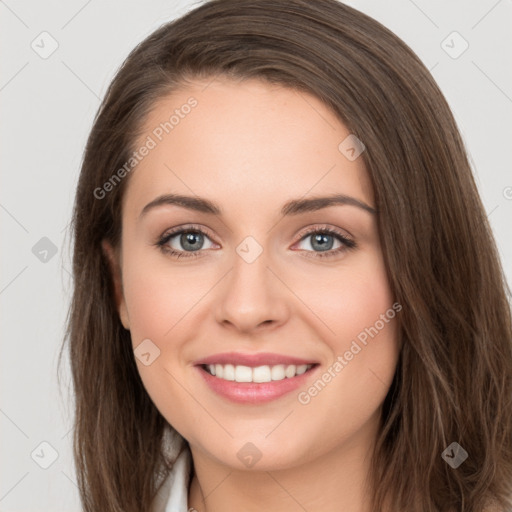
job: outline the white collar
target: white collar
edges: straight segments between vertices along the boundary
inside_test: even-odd
[[[167,476],[158,493],[151,512],[188,512],[188,487],[190,478],[191,466],[191,457],[190,450],[187,446],[178,456],[169,475]]]

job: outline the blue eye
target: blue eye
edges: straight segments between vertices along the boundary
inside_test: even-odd
[[[203,229],[198,226],[191,226],[166,233],[158,240],[156,244],[162,252],[176,258],[187,257],[185,258],[201,256],[201,250],[206,248],[204,246],[205,239],[210,240],[209,236]],[[320,228],[316,227],[310,229],[302,235],[299,243],[310,239],[309,246],[314,250],[307,250],[304,252],[313,252],[313,257],[330,257],[335,256],[344,251],[358,247],[356,243],[342,233],[330,228]],[[336,241],[341,245],[333,250],[333,246]],[[177,242],[183,249],[174,247]],[[210,241],[210,246],[205,249],[211,248],[214,244]]]
[[[198,252],[205,247],[203,247],[205,238],[209,238],[206,232],[198,227],[190,227],[170,232],[164,235],[157,243],[161,250],[175,257],[195,257],[199,255]],[[176,238],[183,250],[174,248],[171,241]]]
[[[309,240],[309,246],[313,249],[318,249],[318,251],[314,250],[314,257],[331,257],[350,249],[357,248],[357,243],[340,232],[331,228],[316,228],[310,228],[301,238],[300,242]],[[333,250],[333,245],[336,240],[340,245],[339,247]]]

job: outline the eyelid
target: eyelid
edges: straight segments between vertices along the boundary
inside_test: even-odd
[[[186,225],[177,226],[173,228],[168,229],[161,235],[157,239],[155,245],[165,246],[172,238],[185,232],[198,232],[202,234],[211,240],[213,244],[220,245],[214,241],[215,237],[211,235],[210,231],[206,228],[202,226],[194,224],[184,224]],[[206,249],[202,249],[198,251],[178,251],[184,253],[191,254],[198,253],[203,251]],[[169,248],[171,250],[175,249]]]
[[[180,234],[183,232],[196,231],[200,232],[210,238],[215,238],[211,233],[209,229],[201,225],[193,224],[183,224],[185,225],[176,226],[167,230],[161,235],[157,239],[161,239],[166,237],[175,235]]]
[[[353,236],[347,231],[329,224],[313,224],[302,229],[297,236],[299,236],[301,241],[306,235],[317,232],[328,232],[344,237],[342,238],[353,239]]]
[[[328,225],[320,225],[316,224],[305,228],[305,230],[301,231],[299,239],[294,245],[296,245],[300,243],[311,235],[318,233],[325,233],[337,239],[342,244],[338,248],[325,251],[317,251],[301,250],[307,257],[316,258],[334,258],[349,250],[357,248],[358,245],[351,235],[348,236],[339,228]]]
[[[344,237],[345,238],[352,238],[352,235],[348,231],[326,224],[313,224],[301,229],[298,235],[299,239],[295,243],[302,240],[306,235],[320,231],[328,231]],[[186,224],[184,225],[176,226],[167,230],[161,235],[158,238],[159,240],[168,236],[179,234],[182,232],[193,231],[198,231],[211,238],[216,238],[210,233],[209,229],[197,224]]]
[[[329,236],[338,237],[342,247],[325,251],[316,251],[300,250],[300,252],[308,253],[308,257],[318,258],[319,257],[334,257],[343,252],[357,247],[357,243],[353,239],[351,235],[348,236],[343,233],[341,229],[333,226],[316,224],[305,227],[300,233],[299,238],[293,245],[300,243],[310,235],[317,233],[327,233]],[[213,238],[207,228],[196,224],[188,224],[177,226],[166,231],[158,238],[155,244],[163,251],[168,253],[177,258],[181,257],[182,255],[186,258],[191,257],[197,257],[209,249],[200,249],[196,251],[189,251],[177,250],[167,246],[170,239],[185,232],[198,232],[210,239]],[[212,243],[216,244],[213,239]]]

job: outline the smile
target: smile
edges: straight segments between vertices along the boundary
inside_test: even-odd
[[[272,366],[264,365],[252,368],[248,366],[227,364],[223,365],[219,364],[203,365],[204,370],[216,377],[228,381],[235,381],[239,383],[264,383],[292,378],[303,374],[314,366],[312,364],[294,365],[285,365],[281,364]]]
[[[209,389],[218,397],[240,404],[257,405],[272,401],[284,396],[301,387],[305,387],[310,380],[320,367],[319,363],[298,358],[273,354],[249,354],[228,353],[219,354],[197,361],[194,366]]]

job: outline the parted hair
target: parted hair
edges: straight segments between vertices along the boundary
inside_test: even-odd
[[[168,424],[149,397],[137,371],[129,332],[122,327],[116,308],[109,265],[101,246],[105,239],[118,248],[121,234],[122,199],[130,175],[100,199],[94,193],[129,159],[148,114],[156,102],[194,79],[211,79],[220,75],[237,80],[256,79],[310,93],[322,101],[365,146],[362,156],[373,186],[383,255],[393,295],[403,308],[396,322],[402,346],[394,378],[385,400],[369,478],[374,512],[389,504],[390,510],[403,512],[481,512],[491,505],[502,511],[512,509],[512,337],[510,295],[491,230],[475,182],[466,150],[450,108],[427,68],[405,43],[376,20],[336,0],[213,0],[200,4],[180,18],[164,24],[133,49],[115,75],[96,114],[83,157],[72,218],[73,256],[73,293],[61,353],[68,346],[75,402],[74,455],[81,501],[86,512],[149,512],[162,482],[175,463],[163,449],[165,430],[170,428],[178,441],[182,438]],[[440,455],[454,441],[467,451],[469,457],[455,470]]]

